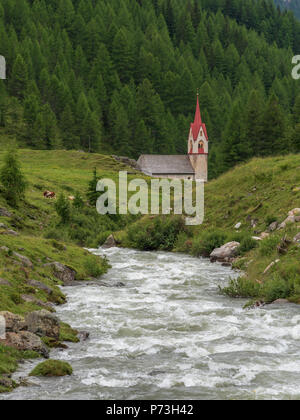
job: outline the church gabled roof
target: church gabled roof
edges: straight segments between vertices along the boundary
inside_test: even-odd
[[[177,175],[193,175],[195,171],[192,166],[188,155],[141,155],[137,163],[140,167],[143,172],[149,175]]]
[[[191,123],[192,134],[193,136],[194,141],[196,141],[198,137],[200,129],[202,128],[204,132],[204,134],[207,140],[208,140],[206,125],[203,123],[202,122],[200,109],[199,102],[199,97],[197,94],[197,103],[195,115],[194,123]]]

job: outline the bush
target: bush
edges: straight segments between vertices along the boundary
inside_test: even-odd
[[[61,221],[62,224],[66,224],[70,221],[71,215],[71,211],[69,202],[65,197],[63,194],[60,194],[58,201],[55,204],[55,208],[57,213],[60,217]]]
[[[100,263],[100,259],[98,263],[97,258],[98,257],[91,256],[87,258],[84,263],[84,267],[87,272],[89,276],[94,277],[96,278],[101,276],[104,272],[104,270],[101,264]]]
[[[180,232],[178,236],[176,242],[174,246],[174,250],[177,252],[182,252],[189,253],[191,250],[192,244],[192,240],[188,235],[188,234],[184,232]]]
[[[263,290],[263,295],[265,298],[266,302],[272,302],[278,299],[285,298],[289,297],[290,293],[290,291],[288,283],[282,278],[278,276],[277,276],[272,279],[267,281],[264,285]]]
[[[197,256],[201,256],[208,257],[214,249],[223,246],[226,241],[226,234],[222,231],[215,231],[211,232],[203,232],[202,236],[194,238],[191,250],[192,255]]]
[[[21,172],[20,165],[17,159],[15,152],[11,150],[4,156],[4,165],[1,170],[0,174],[0,178],[3,186],[3,194],[5,198],[11,206],[16,207],[20,199],[24,198],[26,187],[26,183],[25,178]]]
[[[253,239],[254,238],[248,236],[243,239],[242,240],[238,249],[238,253],[239,255],[243,255],[248,252],[257,247],[258,245],[257,241]]]
[[[183,218],[179,216],[173,216],[175,217],[163,218],[165,217],[148,220],[143,219],[130,226],[128,230],[128,238],[130,245],[138,249],[149,251],[156,250],[162,250],[171,251],[174,247],[178,236],[180,232],[184,232],[186,227]]]
[[[261,286],[259,283],[253,281],[246,277],[240,277],[236,279],[231,279],[229,285],[224,288],[220,288],[221,293],[234,298],[256,298],[260,296]]]
[[[275,235],[273,235],[269,237],[260,242],[259,247],[259,252],[261,256],[271,256],[276,250],[277,246],[279,242],[279,238]]]

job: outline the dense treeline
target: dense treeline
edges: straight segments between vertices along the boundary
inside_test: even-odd
[[[290,10],[294,13],[296,17],[300,19],[300,0],[275,0],[275,4],[279,5],[281,9],[286,9]]]
[[[0,124],[4,133],[16,136],[20,144],[35,148],[64,148],[117,153],[137,157],[141,152],[154,153],[185,153],[188,131],[195,107],[195,94],[198,87],[203,118],[207,125],[211,143],[210,164],[210,176],[215,176],[237,163],[256,155],[266,155],[300,150],[300,83],[291,78],[291,59],[300,44],[300,24],[291,13],[282,12],[269,0],[16,0],[0,0],[0,53],[6,57],[8,79],[0,84]]]

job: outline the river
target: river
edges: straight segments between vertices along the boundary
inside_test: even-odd
[[[113,268],[101,280],[112,283],[121,281],[125,284],[124,288],[89,286],[80,285],[63,289],[68,296],[68,303],[56,309],[62,320],[81,330],[88,330],[91,335],[88,341],[78,344],[71,344],[68,350],[53,350],[51,358],[67,360],[73,365],[74,373],[71,377],[38,379],[30,378],[31,386],[19,388],[10,394],[2,395],[0,399],[195,399],[300,399],[300,314],[298,305],[270,305],[260,309],[242,310],[243,300],[234,300],[219,294],[218,285],[224,286],[235,272],[218,264],[211,264],[208,260],[195,258],[185,255],[160,252],[141,252],[133,250],[112,248],[108,250],[93,250],[96,254],[108,256]],[[37,362],[25,362],[14,377],[25,376]]]

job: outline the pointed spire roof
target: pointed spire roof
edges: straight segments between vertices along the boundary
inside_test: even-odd
[[[191,127],[194,141],[195,140],[197,140],[201,126],[203,129],[204,133],[206,137],[207,140],[208,138],[205,124],[203,123],[202,122],[200,109],[199,100],[199,93],[197,93],[197,102],[195,116],[194,122],[191,125]]]

